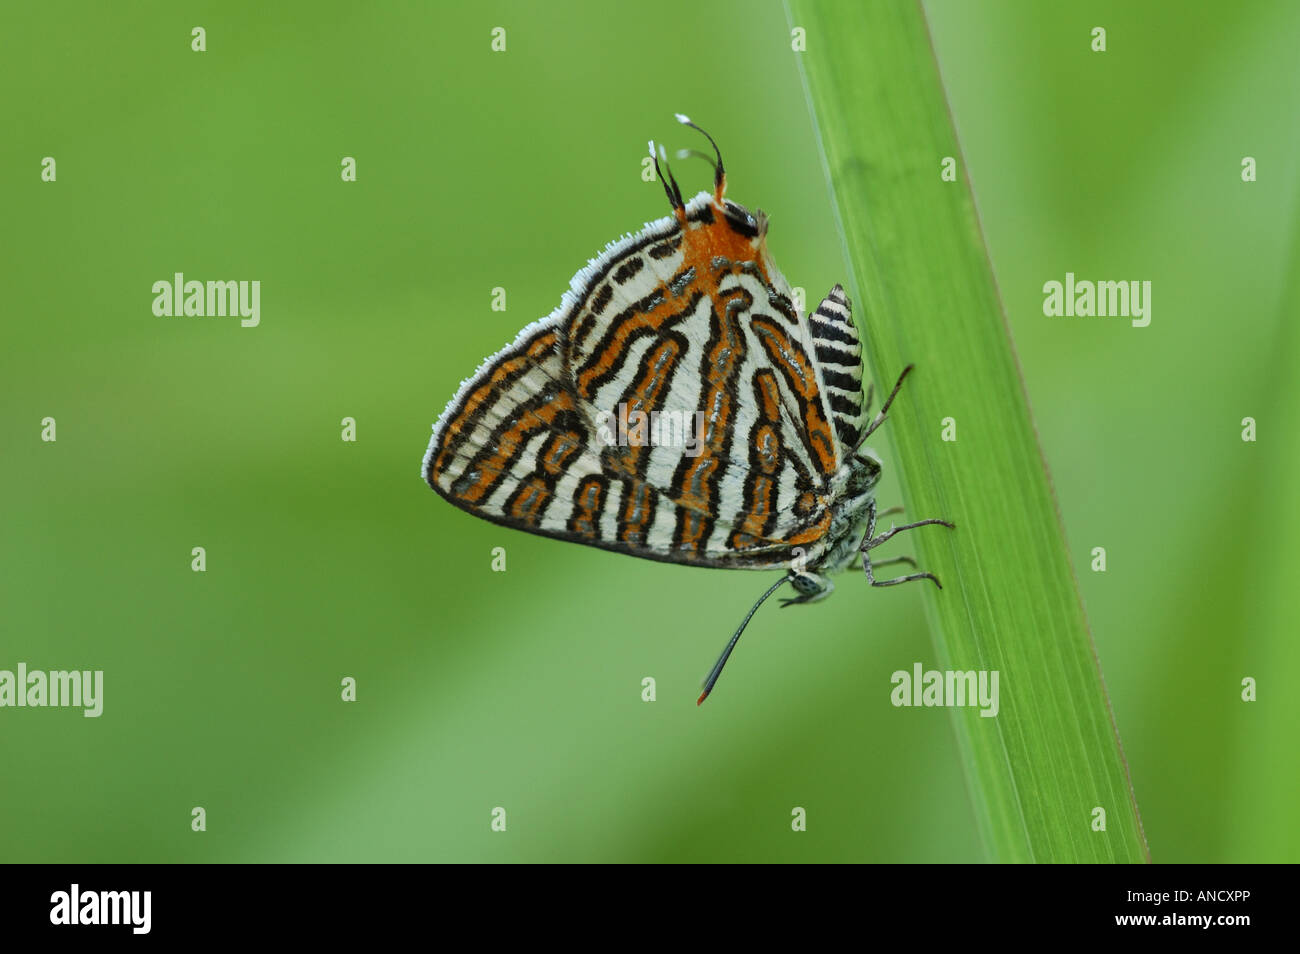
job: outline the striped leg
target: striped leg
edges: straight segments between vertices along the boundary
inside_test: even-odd
[[[920,572],[891,579],[878,581],[874,576],[869,551],[884,543],[900,532],[922,526],[936,524],[955,529],[955,524],[941,519],[928,519],[892,528],[878,536],[874,535],[877,515],[874,500],[868,506],[868,522],[860,550],[862,554],[863,567],[867,578],[872,586],[889,586],[916,580],[929,579],[942,590],[942,585],[936,576],[927,572]],[[915,566],[915,561],[908,557],[903,557],[880,562],[875,565],[880,566],[901,562],[908,562]]]

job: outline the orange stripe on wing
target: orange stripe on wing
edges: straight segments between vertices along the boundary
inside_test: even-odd
[[[642,362],[639,376],[622,396],[620,404],[630,413],[636,411],[648,414],[660,409],[683,349],[679,341],[667,337],[648,351]],[[650,443],[640,428],[633,432],[619,435],[627,442],[616,451],[605,456],[612,469],[632,476],[643,475],[643,461]]]
[[[539,431],[550,427],[558,415],[574,408],[574,401],[569,393],[561,391],[555,398],[518,420],[501,437],[491,455],[483,459],[480,467],[477,461],[466,468],[466,473],[457,483],[457,496],[469,503],[479,504],[486,498],[502,476],[508,463],[513,460],[528,438]],[[473,474],[475,470],[479,471],[477,478],[470,479],[468,484],[461,483]]]
[[[484,406],[496,391],[510,384],[548,356],[556,347],[557,337],[554,332],[548,332],[530,342],[525,351],[496,365],[484,380],[467,395],[456,415],[449,420],[443,432],[441,448],[432,468],[435,477],[444,471],[458,447],[471,431]]]
[[[807,354],[786,335],[784,330],[770,320],[757,315],[751,324],[774,366],[781,370],[787,382],[799,397],[808,449],[815,457],[815,462],[824,476],[834,475],[837,465],[833,431],[824,413],[814,368]]]
[[[643,546],[646,541],[646,533],[655,512],[654,490],[642,481],[629,481],[625,483],[624,506],[619,528],[619,540],[630,546]]]
[[[599,521],[604,501],[605,489],[604,477],[592,476],[583,480],[575,492],[573,513],[570,519],[568,528],[571,532],[592,540],[597,539],[599,532]]]
[[[543,480],[534,476],[524,482],[512,497],[509,512],[512,518],[528,526],[536,526],[543,511],[553,495],[550,489]]]

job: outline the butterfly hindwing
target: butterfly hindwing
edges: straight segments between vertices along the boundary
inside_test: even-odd
[[[825,389],[826,402],[842,452],[841,457],[851,454],[856,447],[866,426],[866,410],[864,401],[862,347],[851,313],[851,303],[838,283],[809,316],[808,322],[814,345],[814,353]]]
[[[838,413],[822,390],[818,337],[790,306],[788,286],[773,265],[719,254],[733,247],[708,239],[717,227],[708,194],[701,193],[685,209],[686,231],[674,216],[659,220],[613,245],[577,275],[558,310],[530,326],[463,385],[435,426],[423,473],[435,490],[462,509],[507,526],[657,560],[705,565],[761,568],[783,564],[796,546],[813,555],[829,527],[827,484],[843,456],[837,444]],[[628,422],[650,419],[652,440]]]

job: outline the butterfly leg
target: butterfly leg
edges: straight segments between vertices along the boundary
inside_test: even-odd
[[[873,573],[873,565],[868,552],[879,546],[901,531],[936,523],[955,530],[955,524],[941,519],[928,519],[897,527],[893,527],[879,535],[875,535],[877,513],[874,501],[868,503],[867,527],[860,549],[863,567],[867,578],[872,586],[889,586],[916,580],[929,579],[942,590],[942,585],[936,576],[927,572],[920,572],[886,580],[876,580]],[[909,562],[915,567],[915,561],[908,557],[904,557],[878,562],[876,567],[900,562]]]
[[[904,555],[884,560],[872,562],[873,569],[877,569],[881,567],[901,563],[905,563],[915,568],[919,565],[913,557]]]
[[[781,600],[782,608],[792,605],[817,601],[826,598],[834,589],[833,581],[814,573],[804,571],[791,573],[789,581],[793,587],[800,595],[794,598]]]
[[[888,411],[899,391],[905,378],[914,369],[914,365],[909,364],[902,371],[893,389],[884,402],[880,410],[861,436],[855,449],[855,453],[860,450],[865,441],[884,423]]]

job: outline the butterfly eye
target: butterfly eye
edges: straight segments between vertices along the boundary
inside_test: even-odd
[[[746,209],[728,200],[724,208],[726,220],[733,230],[747,238],[758,236],[761,230],[759,220]]]

